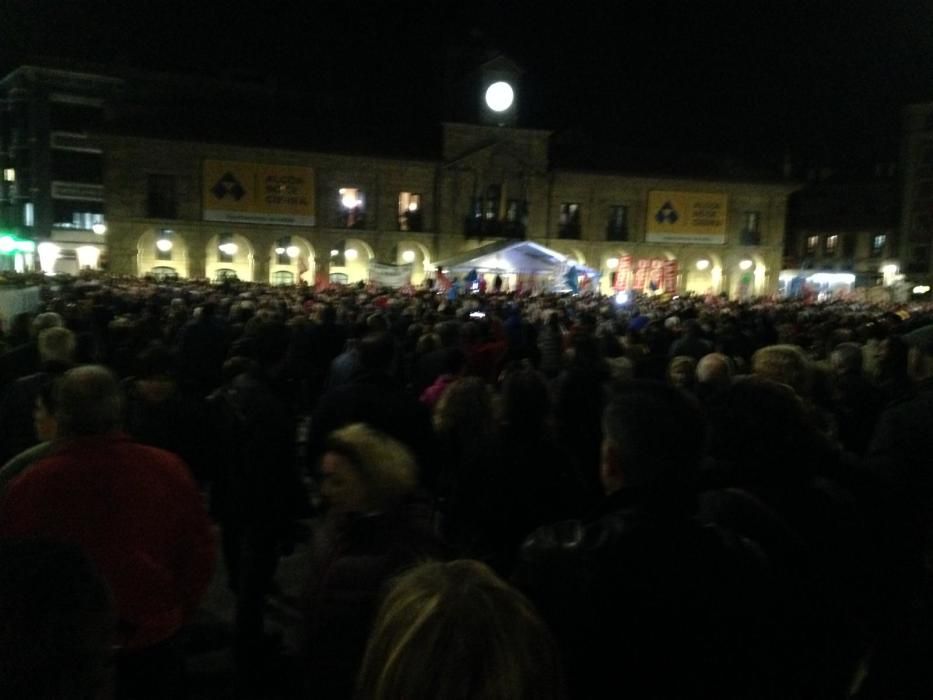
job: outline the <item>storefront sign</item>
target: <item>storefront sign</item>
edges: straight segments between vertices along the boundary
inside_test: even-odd
[[[203,166],[202,199],[204,220],[216,221],[303,226],[313,226],[315,222],[314,211],[314,174],[311,168],[304,167],[210,160],[205,160]]]
[[[710,193],[663,191],[650,191],[648,197],[646,232],[646,241],[651,242],[721,244],[726,243],[726,223],[728,207],[727,195],[723,193]]]

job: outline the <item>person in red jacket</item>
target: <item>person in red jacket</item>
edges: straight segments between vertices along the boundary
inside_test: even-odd
[[[188,467],[173,453],[136,443],[120,431],[121,397],[116,377],[103,366],[82,366],[66,373],[60,384],[57,413],[60,438],[52,453],[12,482],[0,506],[0,537],[7,539],[40,537],[76,545],[88,555],[112,590],[118,619],[115,642],[121,649],[117,657],[117,697],[179,697],[184,674],[177,633],[195,611],[210,582],[216,553],[211,523]]]

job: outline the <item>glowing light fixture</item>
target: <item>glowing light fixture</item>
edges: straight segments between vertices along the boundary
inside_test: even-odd
[[[615,298],[616,304],[625,304],[630,300],[630,296],[629,292],[625,291],[621,291],[616,294]]]
[[[11,253],[17,249],[17,242],[12,236],[6,235],[1,237],[0,238],[0,253],[6,254]]]
[[[882,266],[880,271],[886,275],[893,275],[897,274],[899,269],[896,264],[887,264]]]
[[[159,251],[163,252],[167,252],[171,251],[173,247],[173,243],[170,239],[166,238],[161,238],[156,241],[156,247]]]
[[[348,209],[352,209],[362,204],[361,200],[357,197],[357,188],[340,188],[339,193],[341,197],[341,202],[342,206]]]
[[[917,285],[912,290],[913,294],[918,294],[916,295],[925,294],[930,291],[931,287],[927,285]]]
[[[277,246],[275,249],[275,253],[278,255],[282,255],[286,253],[286,248],[283,246]]]
[[[107,231],[107,226],[102,222],[98,221],[92,225],[92,232],[98,235],[104,235]]]
[[[237,244],[233,242],[227,242],[219,245],[218,248],[222,253],[229,255],[235,255],[238,250]]]
[[[752,260],[748,259],[740,260],[739,267],[741,270],[746,271],[752,268],[754,264]]]
[[[335,257],[339,255],[339,251],[336,249],[331,249],[330,254],[331,257]]]
[[[346,260],[351,261],[358,259],[358,253],[356,249],[350,248],[345,250],[345,256]]]
[[[55,263],[60,254],[60,248],[56,244],[49,242],[43,242],[38,245],[38,253],[40,261],[40,268],[46,274],[50,275],[54,274],[54,269]]]
[[[293,245],[289,245],[291,246],[286,247],[285,252],[289,257],[297,257],[300,251],[298,247]]]
[[[407,250],[402,253],[402,260],[406,263],[410,263],[414,262],[416,256],[414,251]]]
[[[707,270],[710,266],[710,261],[706,259],[701,259],[696,261],[696,269],[702,271]],[[742,261],[745,262],[751,262],[749,261]],[[747,269],[746,267],[742,269]]]
[[[84,268],[96,269],[100,254],[100,249],[95,246],[88,245],[79,247],[75,250],[79,269],[86,269]]]
[[[618,268],[619,262],[618,258],[613,257],[606,260],[606,267],[610,270],[614,270]]]
[[[504,81],[498,81],[490,84],[485,93],[485,101],[490,110],[497,112],[503,112],[509,109],[512,105],[514,101],[514,91],[511,85]]]

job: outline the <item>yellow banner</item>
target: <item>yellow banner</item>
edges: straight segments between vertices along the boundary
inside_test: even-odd
[[[726,224],[728,207],[727,194],[721,193],[681,192],[669,191],[650,191],[648,197],[646,236],[648,242],[694,243],[721,244],[726,242]]]
[[[306,167],[209,160],[205,160],[203,166],[203,219],[212,221],[307,226],[314,226],[314,174],[312,169]]]

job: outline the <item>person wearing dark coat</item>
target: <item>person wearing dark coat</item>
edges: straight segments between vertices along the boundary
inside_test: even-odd
[[[308,682],[314,698],[350,698],[384,585],[394,576],[423,560],[445,558],[447,552],[432,531],[432,508],[418,496],[418,467],[410,450],[398,440],[365,424],[355,423],[328,435],[321,467],[322,491],[327,508],[326,516],[315,523],[311,546],[311,575],[307,582],[304,605]]]
[[[755,639],[765,633],[759,612],[764,566],[758,548],[720,528],[700,525],[694,518],[693,488],[703,437],[703,424],[695,402],[675,389],[652,382],[633,382],[618,392],[606,408],[600,478],[607,495],[591,516],[539,528],[525,541],[515,579],[548,621],[563,651],[571,697],[606,698],[605,688],[612,688],[612,697],[688,698],[765,697],[770,674],[764,674]]]
[[[361,340],[357,349],[359,365],[348,383],[336,387],[324,394],[312,416],[309,439],[309,453],[310,465],[314,465],[323,452],[327,436],[335,430],[352,423],[362,422],[382,431],[401,441],[414,453],[422,472],[422,478],[426,484],[431,484],[436,451],[429,410],[406,390],[390,373],[395,353],[394,341],[387,333],[371,333]]]
[[[34,429],[33,416],[37,399],[43,389],[73,366],[76,342],[74,335],[70,330],[60,327],[52,327],[40,331],[37,341],[40,360],[40,371],[16,379],[10,386],[0,401],[0,462],[5,462],[21,452],[38,444],[39,440]]]

